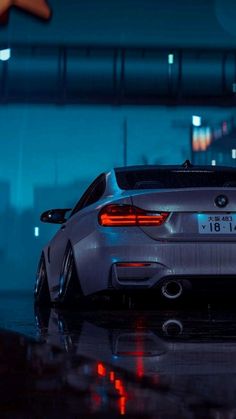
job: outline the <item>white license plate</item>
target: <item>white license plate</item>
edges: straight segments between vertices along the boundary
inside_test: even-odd
[[[198,230],[200,234],[236,234],[236,214],[198,214]]]

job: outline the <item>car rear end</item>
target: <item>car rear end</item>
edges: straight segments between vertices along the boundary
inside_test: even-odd
[[[152,167],[142,168],[138,167],[116,169],[116,176],[119,187],[130,194],[130,204],[114,203],[104,206],[99,213],[99,222],[102,228],[111,230],[117,234],[124,246],[117,249],[116,260],[112,265],[110,286],[116,289],[139,290],[160,288],[164,296],[170,299],[175,299],[181,296],[185,290],[198,287],[214,289],[220,284],[219,290],[228,287],[228,283],[236,284],[236,258],[236,170],[232,168],[200,167]]]

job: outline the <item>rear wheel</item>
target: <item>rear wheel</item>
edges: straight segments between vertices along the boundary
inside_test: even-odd
[[[42,254],[39,262],[36,277],[34,296],[35,304],[48,306],[50,303],[50,295],[48,283],[48,282],[45,259],[44,254]]]
[[[73,305],[78,303],[82,299],[83,295],[77,274],[76,269],[72,247],[70,243],[68,243],[64,257],[61,271],[60,280],[60,288],[58,297],[57,302],[64,305]]]

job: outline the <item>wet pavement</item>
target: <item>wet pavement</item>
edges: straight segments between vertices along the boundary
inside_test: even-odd
[[[142,419],[177,418],[199,418],[232,419],[236,417],[236,307],[232,304],[223,308],[218,305],[204,305],[200,307],[163,308],[159,311],[153,310],[97,310],[85,311],[49,309],[34,309],[32,295],[5,294],[0,296],[0,418],[18,419],[44,418],[138,418]]]

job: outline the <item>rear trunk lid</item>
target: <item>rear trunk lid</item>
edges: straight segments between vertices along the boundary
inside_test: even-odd
[[[156,212],[168,212],[169,215],[165,223],[157,227],[140,227],[146,234],[156,240],[175,241],[236,241],[236,188],[186,188],[184,189],[170,189],[137,191],[133,191],[131,197],[133,205],[147,211]],[[224,206],[220,207],[218,201],[223,202]]]

